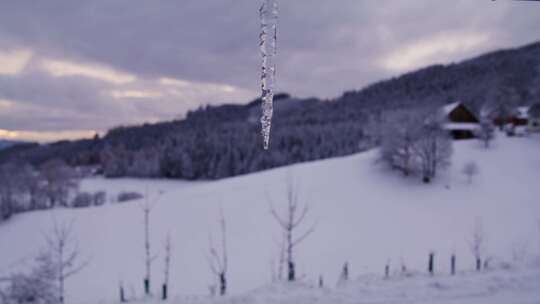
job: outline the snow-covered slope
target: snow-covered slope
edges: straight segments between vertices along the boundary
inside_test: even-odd
[[[128,190],[146,191],[155,202],[151,215],[152,250],[159,256],[153,265],[152,288],[157,293],[163,277],[163,242],[168,232],[172,235],[173,247],[170,293],[174,295],[208,294],[208,285],[213,282],[206,259],[209,234],[217,235],[219,207],[223,207],[228,224],[229,260],[229,286],[232,293],[239,294],[267,284],[271,279],[271,264],[278,256],[279,230],[269,212],[269,199],[279,208],[285,204],[287,181],[291,175],[299,185],[301,199],[311,205],[311,212],[305,224],[316,223],[316,230],[299,248],[296,256],[300,274],[305,282],[315,282],[319,275],[323,275],[328,286],[335,286],[342,264],[348,260],[352,277],[368,274],[381,274],[388,259],[394,271],[404,262],[408,269],[422,271],[426,269],[428,252],[436,251],[435,270],[440,275],[448,273],[449,255],[456,251],[459,271],[473,269],[473,259],[466,240],[471,236],[475,219],[481,218],[487,238],[486,249],[495,262],[530,257],[539,254],[540,184],[540,137],[506,139],[501,136],[487,152],[476,141],[456,142],[452,168],[431,185],[424,185],[414,178],[406,179],[375,164],[376,151],[345,157],[292,166],[215,182],[190,182],[92,179],[84,182],[81,188],[92,190],[103,189],[110,193]],[[141,294],[144,271],[143,232],[143,212],[137,202],[83,209],[42,211],[19,215],[0,226],[0,275],[16,271],[43,246],[42,233],[51,227],[54,217],[58,221],[75,220],[75,231],[82,253],[90,262],[86,268],[67,282],[68,301],[72,303],[96,303],[118,299],[118,282],[123,280],[128,296]],[[467,161],[477,161],[480,172],[470,185],[461,171]]]

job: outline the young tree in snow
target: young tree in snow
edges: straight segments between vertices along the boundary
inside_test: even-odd
[[[280,241],[276,242],[278,248],[277,259],[277,266],[274,262],[274,260],[272,260],[272,275],[273,281],[282,281],[283,277],[284,266],[286,261],[286,236],[284,233]]]
[[[469,184],[473,183],[472,182],[473,177],[477,175],[479,171],[477,164],[473,161],[470,161],[465,164],[462,171],[464,175],[466,175]]]
[[[219,286],[219,294],[222,296],[226,294],[227,290],[227,282],[228,260],[227,248],[226,227],[226,222],[224,214],[223,209],[220,209],[220,216],[219,221],[221,236],[221,248],[216,247],[211,237],[210,238],[210,244],[208,260],[209,265],[212,272],[217,278]],[[212,292],[212,288],[211,287],[211,294],[216,292]],[[213,289],[215,290],[215,284]]]
[[[150,202],[148,194],[147,194],[143,204],[140,206],[143,212],[144,218],[144,238],[145,260],[145,276],[143,281],[144,285],[144,291],[146,295],[150,295],[151,285],[150,286],[151,280],[151,270],[152,264],[157,257],[151,253],[150,232],[150,214],[152,210],[153,206]]]
[[[48,304],[59,304],[56,283],[56,268],[49,252],[43,252],[36,257],[35,264],[28,273],[16,273],[7,278],[0,278],[0,283],[7,282],[7,286],[4,290],[0,289],[0,303],[5,304],[39,303]]]
[[[54,275],[54,276],[57,281],[57,291],[59,303],[64,303],[64,296],[65,282],[68,278],[77,273],[87,265],[87,262],[79,262],[80,254],[77,242],[73,237],[73,223],[58,223],[55,219],[53,229],[51,233],[45,236],[48,247],[48,249],[45,254],[41,257],[44,264],[51,263]]]
[[[386,163],[392,168],[401,171],[406,177],[414,172],[416,166],[414,150],[414,146],[420,134],[420,129],[419,116],[416,112],[410,111],[396,111],[386,115],[384,119],[384,123],[380,132],[381,136],[380,159]]]
[[[471,252],[473,254],[475,261],[475,266],[477,271],[480,271],[482,268],[482,258],[484,254],[485,246],[485,235],[481,219],[477,218],[475,222],[471,237],[468,241]]]
[[[493,125],[490,121],[484,120],[480,123],[477,133],[478,138],[483,144],[486,149],[490,147],[490,142],[494,139],[495,135],[495,129]]]
[[[164,282],[162,288],[162,300],[166,300],[168,296],[168,286],[170,269],[171,251],[171,241],[170,236],[168,233],[165,243],[165,250],[164,271]]]
[[[41,174],[45,182],[45,193],[49,201],[49,207],[53,208],[57,205],[68,206],[68,197],[70,191],[78,187],[78,182],[74,170],[68,166],[65,162],[59,159],[54,159],[48,161],[41,166]]]
[[[349,269],[348,262],[345,262],[342,268],[340,275],[338,279],[337,285],[340,286],[344,284],[349,278]]]
[[[434,178],[435,178],[438,171],[447,167],[450,165],[450,159],[453,151],[452,146],[452,142],[447,132],[442,127],[441,123],[435,119],[431,121],[423,124],[419,138],[415,143],[414,148],[415,153],[420,160],[421,166],[422,178],[425,183],[429,183]]]
[[[295,236],[300,226],[304,221],[309,211],[309,205],[306,204],[302,205],[300,201],[298,191],[291,181],[289,181],[287,191],[287,206],[285,214],[280,214],[271,203],[270,210],[272,215],[282,230],[285,236],[287,272],[287,281],[295,281],[296,277],[295,268],[294,249],[314,231],[314,226],[308,229],[297,237]]]

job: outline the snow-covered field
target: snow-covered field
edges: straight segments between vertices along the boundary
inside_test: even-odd
[[[472,303],[490,303],[497,294],[504,303],[540,301],[540,292],[532,287],[540,285],[540,270],[497,270],[483,274],[464,274],[448,278],[450,253],[456,252],[458,272],[472,271],[474,263],[467,240],[471,237],[475,221],[481,218],[486,236],[486,254],[491,257],[495,268],[506,262],[520,265],[540,254],[540,137],[510,138],[499,136],[491,150],[483,150],[477,141],[456,142],[452,168],[430,185],[423,184],[416,178],[407,179],[376,164],[376,151],[345,157],[297,165],[215,182],[198,182],[88,179],[82,185],[82,190],[104,190],[112,196],[124,190],[148,193],[154,205],[151,216],[152,251],[159,256],[153,265],[152,288],[157,295],[163,276],[163,242],[168,232],[172,236],[173,248],[170,294],[184,300],[208,293],[208,287],[213,281],[207,260],[209,234],[217,235],[219,208],[223,208],[228,223],[229,267],[229,288],[239,302],[260,302],[267,298],[272,302],[286,303],[271,296],[282,293],[290,300],[300,297],[306,302],[349,303],[348,298],[371,303],[463,303],[466,297]],[[131,202],[84,209],[61,209],[21,214],[0,226],[0,275],[9,274],[30,261],[43,245],[43,232],[49,229],[54,221],[75,220],[74,228],[83,257],[90,261],[87,267],[67,281],[67,303],[108,303],[118,300],[118,282],[123,281],[128,296],[141,296],[144,271],[143,230],[143,213],[138,202]],[[287,182],[291,176],[299,186],[301,199],[312,207],[305,226],[315,222],[315,232],[299,246],[296,254],[298,271],[305,285],[294,288],[276,285],[253,291],[271,283],[271,263],[278,258],[279,229],[269,211],[270,200],[279,208],[285,204]],[[384,266],[389,260],[393,272],[405,263],[408,269],[425,272],[429,251],[435,251],[435,277],[394,278],[389,281],[381,280]],[[334,292],[330,290],[310,290],[321,274],[329,288],[334,289],[342,264],[347,261],[350,265],[351,277],[360,279]],[[480,171],[470,185],[461,170],[468,161],[476,161]]]

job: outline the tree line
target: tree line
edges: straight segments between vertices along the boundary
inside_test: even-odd
[[[138,126],[113,128],[104,137],[75,141],[65,141],[49,144],[22,144],[0,150],[0,163],[22,161],[38,166],[52,158],[61,158],[71,166],[99,166],[106,176],[160,177],[186,179],[215,179],[249,173],[295,163],[351,154],[373,146],[376,142],[369,136],[369,126],[387,113],[397,110],[429,106],[436,107],[459,100],[478,114],[482,107],[488,107],[502,116],[519,105],[529,105],[540,101],[540,71],[536,68],[540,63],[540,42],[517,49],[493,52],[464,62],[447,65],[436,65],[376,83],[357,91],[349,91],[331,101],[314,98],[294,98],[286,94],[276,94],[275,117],[269,151],[263,151],[260,135],[260,98],[245,105],[206,106],[190,112],[184,119],[154,124],[145,124]]]

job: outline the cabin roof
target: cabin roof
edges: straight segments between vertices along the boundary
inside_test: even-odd
[[[461,103],[460,101],[457,101],[446,105],[442,107],[442,111],[444,115],[448,115],[449,114],[453,111],[458,107],[462,104]]]

